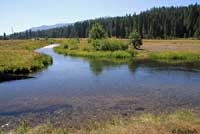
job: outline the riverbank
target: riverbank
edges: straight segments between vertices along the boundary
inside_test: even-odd
[[[198,40],[144,40],[144,44],[140,50],[134,50],[129,44],[129,48],[125,50],[107,51],[96,51],[92,45],[91,45],[87,39],[83,39],[76,41],[65,40],[61,41],[60,40],[61,46],[53,48],[57,53],[67,55],[79,57],[97,58],[122,59],[130,59],[134,60],[138,62],[159,62],[168,65],[176,65],[198,67],[200,63],[200,41]],[[128,44],[128,40],[120,39],[107,39],[111,42],[116,42],[118,41],[118,43],[112,43],[115,45],[121,44],[119,42],[123,42],[124,44]]]
[[[135,54],[135,52],[133,49],[129,48],[128,49],[129,44],[127,40],[123,40],[115,39],[111,38],[113,39],[100,40],[96,41],[93,42],[87,39],[66,39],[60,42],[62,44],[58,47],[55,47],[54,49],[56,53],[72,56],[79,57],[98,58],[103,58],[122,59],[128,59],[132,58]],[[97,50],[97,49],[101,49],[102,50]]]
[[[35,52],[34,51],[34,50],[48,45],[49,43],[48,41],[44,40],[7,40],[5,41],[0,41],[0,73],[3,74],[7,73],[16,74],[26,74],[34,72],[42,69],[46,67],[50,64],[52,63],[52,58],[49,56]]]
[[[178,111],[178,112],[167,114],[156,115],[152,114],[144,114],[136,116],[131,117],[126,119],[114,119],[110,121],[106,122],[94,122],[90,124],[88,124],[85,128],[78,130],[70,130],[69,128],[61,127],[54,127],[50,123],[39,125],[35,127],[28,127],[26,123],[24,123],[15,130],[12,131],[12,134],[75,134],[73,133],[80,134],[134,134],[150,134],[148,133],[155,134],[172,134],[170,133],[177,134],[196,134],[200,133],[200,119],[197,115],[190,111]]]
[[[105,58],[102,62],[102,58],[80,58],[60,55],[55,53],[51,48],[53,46],[46,46],[50,49],[40,49],[39,52],[50,55],[54,60],[54,64],[41,73],[38,73],[31,75],[37,79],[30,79],[12,82],[8,82],[0,84],[0,122],[0,126],[4,126],[4,130],[9,130],[14,129],[24,121],[27,122],[17,129],[26,129],[30,133],[40,133],[37,131],[47,131],[50,133],[58,133],[57,130],[62,134],[63,129],[55,129],[61,126],[72,133],[79,130],[86,134],[85,130],[88,130],[92,133],[107,133],[105,132],[111,133],[116,131],[114,129],[121,128],[119,133],[123,130],[128,133],[128,129],[133,128],[135,131],[135,124],[137,127],[137,121],[134,125],[128,119],[140,119],[141,115],[149,115],[149,112],[154,117],[153,113],[159,114],[155,117],[169,116],[163,113],[172,113],[177,110],[184,109],[190,110],[192,109],[196,110],[195,112],[199,113],[199,72],[192,71],[180,68],[175,69],[163,68],[158,64],[154,64],[155,67],[150,67],[146,64],[135,64],[134,61],[124,63],[124,59],[116,59],[112,62],[110,62],[111,58]],[[113,118],[118,122],[122,122],[125,124],[117,124],[112,126]],[[149,129],[145,126],[151,126],[151,121],[140,128]],[[147,50],[138,50],[138,55],[140,51],[144,53]],[[163,126],[167,121],[162,122],[163,118],[160,122]],[[106,123],[109,127],[109,128],[102,126]],[[50,123],[44,124],[49,121],[53,124],[53,127]],[[172,131],[172,129],[167,129],[167,132]],[[125,128],[128,122],[129,128]],[[31,127],[27,127],[26,123],[30,126]]]

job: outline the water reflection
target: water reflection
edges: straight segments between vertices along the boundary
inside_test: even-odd
[[[104,70],[110,70],[119,68],[125,65],[127,65],[130,72],[134,75],[137,70],[137,68],[151,68],[151,70],[158,71],[168,71],[173,70],[182,71],[197,72],[197,74],[200,70],[197,68],[193,68],[185,66],[186,67],[175,65],[177,66],[172,66],[168,64],[157,62],[151,62],[153,61],[147,62],[139,63],[133,60],[129,60],[109,59],[110,60],[102,59],[82,59],[85,60],[89,63],[90,67],[90,69],[93,73],[93,74],[97,75],[97,76],[102,74]]]
[[[108,60],[104,59],[97,59],[99,60],[95,59],[87,59],[88,62],[90,66],[90,70],[96,75],[101,75],[104,70],[110,70],[108,69],[118,68],[122,66],[123,65],[128,65],[126,64],[130,61],[128,60],[120,60],[112,59]]]

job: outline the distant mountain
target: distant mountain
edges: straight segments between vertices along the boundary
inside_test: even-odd
[[[37,27],[33,27],[28,30],[30,30],[36,32],[34,31],[45,30],[56,28],[64,27],[69,25],[72,23],[58,23],[60,24],[50,25],[44,25]]]

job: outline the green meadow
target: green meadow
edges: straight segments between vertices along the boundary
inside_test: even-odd
[[[52,63],[52,58],[49,56],[42,54],[41,54],[34,52],[35,49],[43,47],[49,44],[48,43],[48,42],[44,40],[7,40],[3,41],[0,41],[0,73],[10,73],[25,74],[34,72],[44,68],[48,65]]]

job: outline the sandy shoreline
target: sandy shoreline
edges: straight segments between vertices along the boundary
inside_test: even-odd
[[[42,48],[48,48],[46,49],[50,48],[53,48],[59,46],[61,44],[53,44],[49,45]]]

